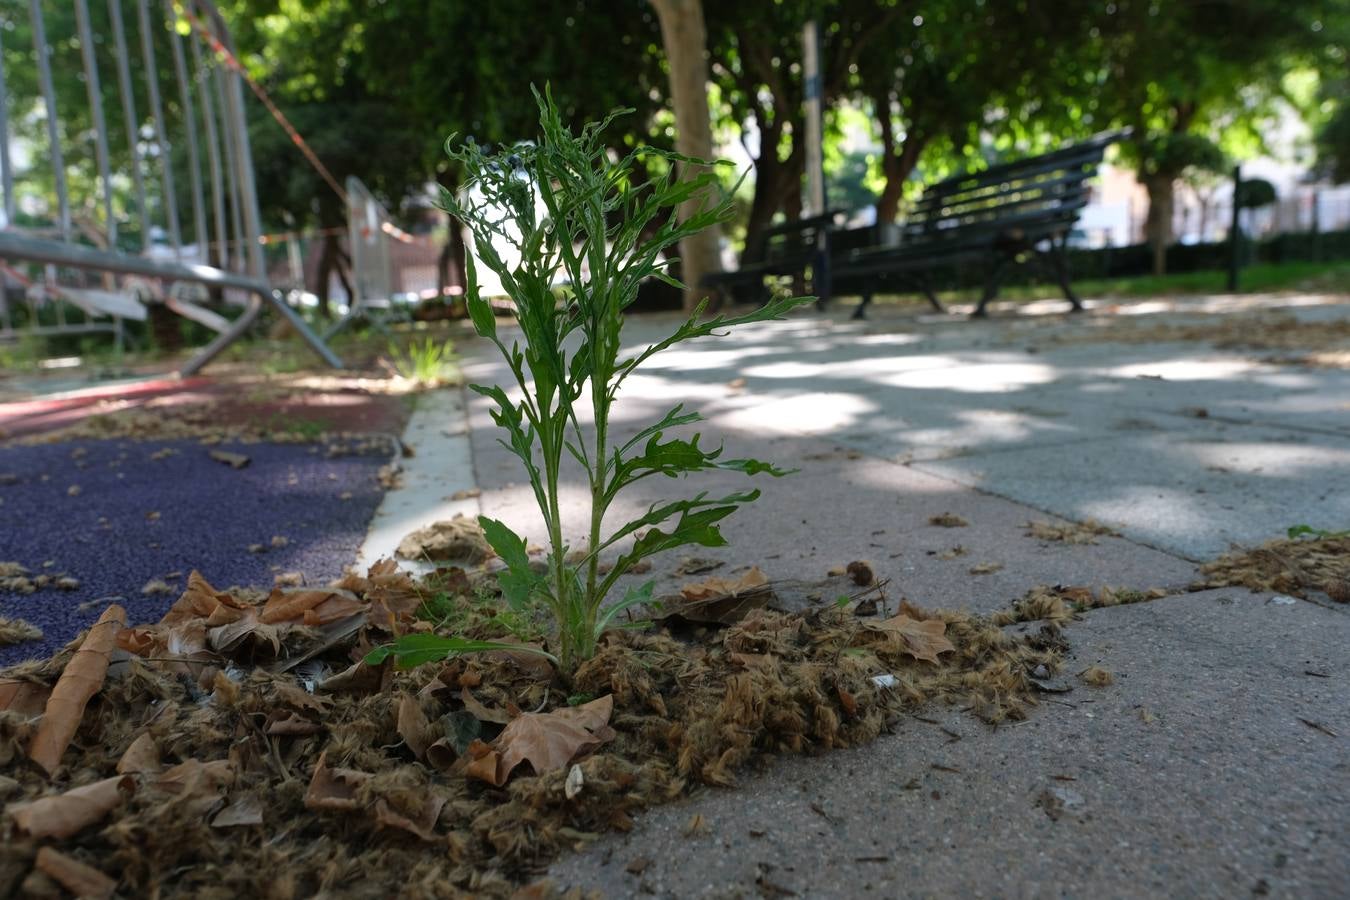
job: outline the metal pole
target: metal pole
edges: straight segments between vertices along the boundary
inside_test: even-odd
[[[178,214],[176,195],[158,80],[158,72],[152,39],[151,22],[147,0],[138,0],[138,17],[141,33],[142,52],[152,117],[154,121],[164,195],[164,205],[171,238],[178,259],[182,259],[182,237]]]
[[[211,180],[211,190],[215,240],[217,244],[217,264],[223,268],[228,266],[229,253],[224,204],[221,159],[214,101],[212,95],[209,75],[205,69],[199,40],[195,30],[191,34],[190,43],[196,80],[202,107],[202,113],[205,124],[208,162]]]
[[[139,139],[139,121],[136,111],[124,25],[120,0],[108,0],[109,12],[112,26],[118,73],[119,89],[127,136],[143,251],[151,247],[151,222],[148,214],[146,193]]]
[[[214,79],[221,117],[222,143],[224,150],[226,182],[228,187],[229,211],[231,230],[227,242],[232,260],[243,255],[244,251],[242,247],[236,246],[243,233],[243,226],[240,208],[240,199],[238,175],[238,168],[235,158],[235,144],[231,137],[231,123],[224,73],[218,64],[214,72]],[[242,271],[244,266],[241,262],[237,267]]]
[[[196,116],[189,85],[182,37],[171,23],[171,42],[175,73],[182,105],[188,145],[189,170],[194,226],[194,242],[200,249],[202,263],[209,262],[203,186],[202,182]],[[177,20],[172,0],[165,0],[166,12],[172,24]]]
[[[75,11],[88,98],[93,121],[96,157],[103,193],[107,249],[116,251],[117,227],[114,213],[107,133],[101,94],[101,89],[87,4],[87,0],[75,0]]]
[[[58,202],[60,227],[63,240],[70,242],[72,235],[72,225],[63,152],[61,148],[55,93],[52,79],[49,49],[47,42],[41,0],[30,0],[30,6],[34,43],[39,69],[39,79],[46,112],[46,126]]]
[[[16,199],[14,195],[12,164],[9,149],[7,89],[4,74],[4,58],[2,41],[0,41],[0,188],[4,194],[3,207],[6,219],[5,226],[13,226],[16,209]],[[6,305],[4,312],[8,323],[8,309]],[[0,27],[0,37],[5,29]],[[0,288],[0,295],[4,292]],[[0,303],[4,299],[0,296]]]
[[[1231,292],[1239,291],[1239,271],[1241,263],[1241,250],[1242,236],[1240,224],[1241,198],[1241,190],[1242,182],[1240,166],[1234,166],[1233,175],[1232,213],[1229,237],[1229,266],[1227,284],[1227,289]]]

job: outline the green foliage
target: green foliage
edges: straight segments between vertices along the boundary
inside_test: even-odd
[[[606,513],[621,491],[653,475],[675,477],[712,468],[779,476],[787,473],[759,460],[723,459],[721,450],[701,447],[698,438],[666,437],[668,430],[701,420],[678,405],[625,442],[610,439],[610,411],[625,380],[652,356],[682,341],[717,333],[733,325],[777,319],[808,298],[780,299],[742,317],[704,320],[702,306],[668,337],[630,356],[622,352],[623,317],[644,278],[655,278],[679,286],[666,272],[663,253],[682,239],[725,218],[730,200],[718,199],[717,176],[709,163],[646,147],[611,161],[603,132],[617,113],[574,134],[565,127],[550,94],[537,94],[542,132],[537,144],[520,143],[491,155],[471,140],[448,153],[467,175],[466,201],[446,194],[444,204],[472,233],[477,257],[496,274],[515,304],[522,341],[500,334],[491,306],[480,294],[471,256],[467,306],[477,333],[498,347],[520,392],[517,401],[501,385],[470,386],[496,404],[491,417],[506,434],[501,443],[521,461],[548,531],[547,574],[532,569],[524,540],[498,520],[480,518],[485,536],[506,566],[499,579],[508,605],[518,611],[541,605],[551,612],[558,631],[556,646],[564,672],[593,655],[598,637],[619,612],[650,600],[652,583],[627,591],[616,603],[605,605],[619,578],[648,556],[686,545],[717,546],[725,543],[718,524],[739,506],[757,499],[757,490],[663,502],[606,535],[602,528]],[[590,492],[589,537],[579,562],[569,562],[558,487],[566,453],[583,467]],[[649,154],[690,167],[686,180],[635,178],[641,157]],[[671,213],[691,196],[705,198],[697,212],[680,221]],[[599,554],[632,540],[602,577]],[[502,242],[517,250],[520,262],[507,262],[498,250]],[[588,404],[595,426],[583,430],[581,413]]]
[[[1291,540],[1306,536],[1317,539],[1339,538],[1350,537],[1350,530],[1332,531],[1317,528],[1304,524],[1289,527],[1286,534]]]
[[[1206,172],[1221,172],[1228,168],[1229,163],[1223,151],[1211,140],[1203,135],[1182,132],[1157,135],[1139,141],[1142,156],[1141,167],[1146,174],[1163,174],[1175,177],[1188,170],[1194,169]]]
[[[1237,196],[1239,204],[1242,208],[1259,208],[1275,203],[1278,198],[1277,192],[1273,184],[1267,180],[1258,178],[1248,179],[1243,178],[1238,187]]]
[[[452,345],[448,342],[437,343],[433,338],[428,337],[422,342],[413,341],[401,349],[396,342],[391,342],[388,349],[394,369],[401,377],[421,385],[432,385],[438,383],[443,377],[447,368],[455,357]]]

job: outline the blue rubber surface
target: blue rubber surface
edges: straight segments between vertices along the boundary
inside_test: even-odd
[[[50,587],[28,595],[0,591],[0,616],[23,619],[43,629],[43,640],[0,647],[0,667],[48,655],[93,622],[110,601],[124,605],[132,624],[157,621],[177,598],[194,567],[219,589],[234,585],[270,587],[277,571],[301,571],[310,583],[324,583],[353,561],[382,495],[376,473],[389,454],[325,458],[322,446],[253,444],[206,447],[195,441],[84,440],[50,445],[0,447],[0,561],[20,562],[33,574],[65,573],[81,581],[78,590],[65,591]],[[212,448],[245,454],[252,462],[238,470],[209,458]],[[173,593],[147,597],[141,590],[152,579],[166,580]],[[284,548],[271,546],[274,535],[287,539]],[[268,546],[263,554],[248,551],[254,543]],[[154,458],[165,447],[178,452]]]

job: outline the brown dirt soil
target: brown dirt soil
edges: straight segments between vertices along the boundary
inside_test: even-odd
[[[562,851],[583,845],[604,830],[630,828],[634,811],[677,798],[699,785],[732,785],[746,769],[778,753],[816,753],[867,742],[925,703],[960,704],[989,723],[1024,718],[1035,703],[1031,673],[1058,672],[1066,645],[1054,620],[1015,636],[982,617],[901,606],[899,616],[867,618],[835,604],[791,614],[755,608],[734,624],[686,642],[657,631],[615,630],[567,684],[538,658],[512,651],[466,656],[405,671],[363,663],[365,652],[395,633],[430,630],[428,597],[436,596],[436,618],[462,636],[502,639],[501,607],[483,574],[445,568],[421,584],[382,564],[327,589],[218,592],[198,576],[160,624],[119,630],[106,679],[77,716],[75,732],[52,777],[28,759],[27,750],[57,679],[76,656],[78,640],[50,659],[0,673],[0,798],[8,803],[0,825],[0,896],[51,896],[64,864],[71,879],[110,876],[130,896],[263,897],[510,896]],[[472,776],[473,763],[511,717],[553,711],[612,697],[609,725],[594,731],[602,745],[576,762],[540,773],[523,763],[500,789]]]
[[[1350,603],[1350,537],[1323,537],[1310,540],[1300,539],[1271,541],[1258,548],[1235,551],[1201,567],[1205,579],[1196,585],[1198,589],[1244,585],[1254,592],[1269,591],[1307,599],[1310,591],[1321,591],[1337,602]]]

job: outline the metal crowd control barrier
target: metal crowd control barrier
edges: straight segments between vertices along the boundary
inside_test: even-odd
[[[180,374],[194,374],[246,331],[269,303],[331,367],[342,364],[268,282],[260,238],[262,233],[240,74],[224,61],[235,56],[230,35],[213,2],[202,0],[134,0],[134,20],[123,16],[123,1],[29,0],[26,20],[0,9],[0,182],[5,220],[0,232],[0,300],[5,278],[27,287],[36,333],[62,333],[73,326],[36,326],[37,301],[70,303],[93,317],[112,317],[113,326],[92,322],[72,328],[120,332],[122,318],[145,318],[141,299],[148,295],[219,333],[180,369]],[[78,46],[85,97],[71,97],[69,78],[59,93],[52,76],[54,61],[69,73]],[[196,304],[209,294],[242,308],[232,322]],[[14,335],[7,305],[0,301],[0,336]],[[115,107],[104,93],[104,71],[115,70]],[[180,195],[179,174],[187,173],[187,196]],[[130,40],[139,42],[139,58],[131,57]]]
[[[358,178],[350,175],[345,182],[348,217],[348,237],[352,295],[349,299],[348,313],[331,326],[324,336],[328,340],[356,320],[363,319],[380,331],[387,333],[386,322],[400,317],[393,300],[394,284],[391,255],[391,241],[406,237],[393,223],[386,209]]]

